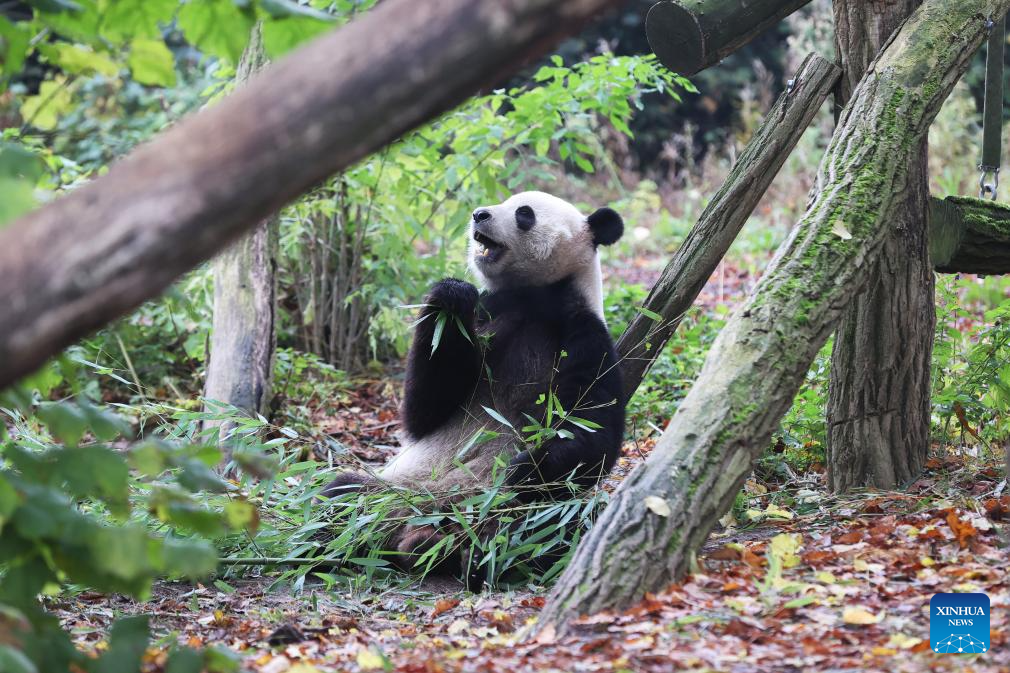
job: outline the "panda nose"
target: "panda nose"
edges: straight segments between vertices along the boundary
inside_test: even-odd
[[[472,217],[475,222],[480,222],[485,221],[491,218],[491,212],[486,209],[478,209],[473,213]]]

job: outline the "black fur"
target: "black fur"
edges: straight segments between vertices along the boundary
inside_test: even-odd
[[[533,209],[529,206],[520,206],[515,213],[515,217],[518,228],[523,231],[528,231],[536,224],[536,217]]]
[[[595,246],[604,245],[611,245],[621,238],[624,226],[623,221],[619,214],[606,206],[597,210],[588,217],[588,223],[593,233]]]
[[[575,416],[602,426],[593,432],[566,421],[560,428],[572,434],[571,438],[558,437],[545,443],[534,455],[527,449],[510,462],[507,480],[526,500],[552,494],[544,485],[571,479],[583,487],[594,485],[611,470],[620,450],[624,425],[623,389],[615,351],[606,327],[571,284],[570,278],[548,286],[513,288],[479,296],[475,288],[458,280],[444,280],[433,288],[421,317],[435,313],[441,308],[459,317],[471,339],[464,337],[454,319],[448,319],[435,355],[430,355],[436,318],[428,316],[417,328],[409,359],[402,418],[408,432],[418,438],[439,428],[466,401],[478,383],[490,373],[495,387],[536,386],[538,393],[547,393],[547,382],[525,379],[526,363],[538,357],[550,357],[557,364],[550,386],[563,408]],[[544,419],[544,404],[520,410],[537,419]],[[482,355],[477,334],[491,333],[489,347]]]
[[[475,323],[479,294],[474,285],[455,279],[445,279],[435,285],[425,300],[425,306],[421,311],[408,359],[403,403],[401,414],[405,430],[415,438],[424,437],[445,424],[473,389],[480,372],[480,354],[477,348]],[[447,316],[436,349],[432,352],[432,344],[441,312]]]

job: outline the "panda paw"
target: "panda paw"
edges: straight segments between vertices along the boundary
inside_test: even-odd
[[[476,287],[469,283],[456,279],[448,278],[440,281],[432,288],[426,300],[426,304],[433,308],[446,311],[460,317],[466,317],[471,315],[475,312],[479,297],[479,293]]]
[[[526,487],[531,487],[544,482],[544,477],[541,473],[541,466],[537,460],[530,451],[526,450],[515,456],[510,462],[507,469],[506,483],[511,486]]]

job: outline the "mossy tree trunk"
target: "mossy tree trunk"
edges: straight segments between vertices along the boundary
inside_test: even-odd
[[[276,341],[275,323],[276,311],[276,264],[277,230],[275,218],[263,222],[216,257],[212,263],[214,289],[212,326],[209,358],[204,396],[208,399],[229,404],[250,413],[264,413],[269,402]],[[242,86],[254,74],[266,65],[261,26],[256,24],[236,71],[236,86]]]
[[[649,458],[629,474],[555,586],[536,629],[538,633],[564,630],[576,615],[625,608],[650,591],[658,591],[683,574],[718,518],[725,513],[790,405],[810,365],[854,295],[866,281],[904,203],[909,180],[917,175],[910,159],[917,157],[931,121],[985,36],[985,16],[1008,12],[1010,0],[926,0],[893,38],[851,96],[827,149],[808,210],[783,245],[750,298],[734,312],[712,347],[700,375]]]
[[[925,138],[910,154],[906,187],[897,197],[904,204],[896,210],[878,261],[868,274],[865,290],[852,300],[841,319],[833,347],[827,413],[827,457],[830,489],[841,492],[857,486],[894,487],[911,480],[922,470],[929,444],[930,412],[930,368],[935,319],[933,272],[928,253],[927,220],[927,150]],[[843,72],[836,96],[841,109],[883,45],[919,4],[921,0],[899,0],[895,2],[867,2],[863,0],[834,0],[835,38]]]

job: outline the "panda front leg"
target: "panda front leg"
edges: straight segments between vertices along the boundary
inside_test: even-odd
[[[624,433],[625,411],[622,380],[612,342],[605,326],[597,316],[587,311],[578,311],[566,320],[566,328],[551,391],[565,412],[565,420],[552,424],[559,434],[538,447],[532,447],[520,453],[510,462],[507,482],[519,492],[520,499],[527,501],[548,497],[563,497],[568,491],[567,480],[585,489],[600,482],[611,470],[619,455]],[[543,414],[543,407],[538,406],[536,411],[530,410],[530,415]]]
[[[475,327],[479,294],[477,288],[470,284],[456,279],[444,279],[436,284],[428,294],[420,313],[408,359],[401,419],[408,434],[418,440],[443,426],[460,407],[473,390],[479,378],[481,358]]]

